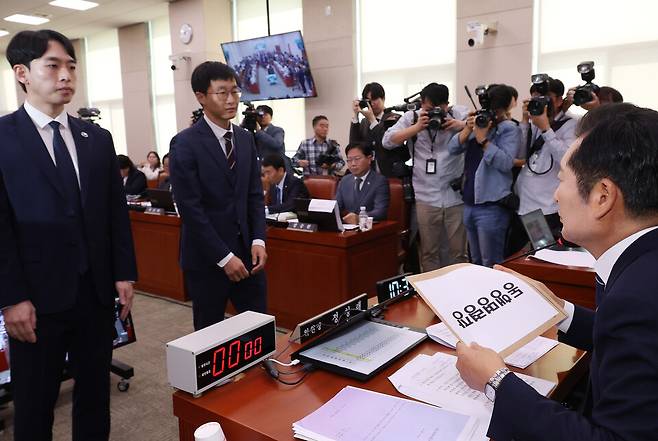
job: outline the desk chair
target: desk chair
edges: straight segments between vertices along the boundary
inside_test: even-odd
[[[334,176],[305,176],[303,181],[307,188],[311,198],[320,199],[328,199],[332,200],[335,199],[338,183],[338,178]]]
[[[387,214],[387,220],[397,221],[399,225],[399,236],[400,240],[398,250],[398,264],[403,265],[409,249],[409,233],[410,211],[410,205],[405,201],[403,188],[401,179],[396,178],[388,178],[389,184],[390,197],[389,206]]]

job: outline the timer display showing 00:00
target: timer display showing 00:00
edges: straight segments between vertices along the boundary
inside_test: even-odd
[[[232,342],[228,345],[228,358],[226,346],[223,346],[214,351],[212,365],[212,376],[215,377],[222,375],[227,365],[229,369],[233,369],[239,365],[244,364],[253,357],[256,357],[262,353],[262,336],[260,336],[243,344],[243,350],[241,353],[241,346],[242,342],[239,339]]]

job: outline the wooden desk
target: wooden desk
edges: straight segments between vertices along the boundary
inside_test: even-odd
[[[182,301],[187,300],[184,285],[182,272],[179,265],[180,218],[173,216],[150,215],[135,211],[129,211],[131,226],[136,255],[138,274],[138,281],[135,285],[136,289]]]
[[[293,440],[292,423],[312,412],[329,400],[345,386],[350,385],[402,397],[389,382],[387,377],[420,353],[431,354],[440,351],[451,353],[455,352],[428,339],[374,378],[364,383],[321,370],[310,373],[304,382],[296,386],[285,386],[272,379],[258,366],[247,371],[241,380],[207,392],[196,400],[189,394],[180,391],[173,394],[173,414],[179,418],[179,433],[181,441],[192,441],[195,428],[208,421],[219,421],[228,440],[235,441]],[[525,370],[512,369],[559,383],[551,395],[554,399],[561,400],[587,370],[589,356],[583,352],[561,343]],[[391,306],[386,313],[386,320],[421,327],[425,327],[438,320],[424,303],[417,298],[412,298]],[[279,351],[288,345],[286,336],[281,336],[276,343]],[[299,345],[292,345],[279,359],[287,361],[286,355],[297,349]],[[291,381],[297,376],[291,375],[287,380]]]
[[[398,273],[397,256],[398,242],[398,223],[386,221],[374,225],[372,230],[365,232],[349,232],[339,233],[321,232],[309,233],[269,227],[266,242],[268,257],[266,268],[268,291],[268,312],[276,317],[277,325],[291,329],[297,324],[366,291],[370,297],[376,295],[376,282],[394,276]]]
[[[593,269],[558,265],[525,256],[509,261],[503,265],[524,275],[542,282],[558,296],[568,301],[591,309],[595,309],[595,273]]]

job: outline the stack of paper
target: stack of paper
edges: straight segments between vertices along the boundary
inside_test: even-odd
[[[534,255],[529,256],[537,259],[560,265],[593,268],[595,261],[594,257],[588,251],[577,251],[573,250],[565,251],[558,251],[546,249],[537,251]]]
[[[299,439],[311,441],[346,441],[350,440],[393,441],[407,440],[422,441],[440,440],[445,441],[475,441],[486,440],[487,425],[480,419],[417,402],[366,390],[348,386],[314,412],[293,424],[294,436]]]
[[[504,359],[505,363],[509,365],[524,369],[536,361],[548,352],[559,343],[555,340],[539,336]],[[429,337],[441,344],[450,348],[455,349],[458,341],[457,337],[450,331],[444,323],[441,322],[434,325],[429,326],[426,331]]]
[[[473,390],[463,382],[455,366],[457,357],[439,352],[431,356],[423,354],[419,355],[389,377],[392,384],[400,393],[433,405],[467,415],[471,415],[481,419],[488,425],[493,409],[493,403],[487,399],[483,393]],[[556,383],[522,374],[514,373],[520,378],[531,386],[541,394],[546,396],[553,388]]]

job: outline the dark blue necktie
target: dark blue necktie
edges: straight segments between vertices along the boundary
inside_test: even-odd
[[[598,275],[596,275],[595,278],[595,296],[596,306],[597,308],[600,304],[604,295],[605,285]]]
[[[281,189],[277,186],[275,186],[275,199],[277,204],[281,204],[282,202],[281,193]]]

